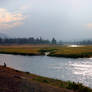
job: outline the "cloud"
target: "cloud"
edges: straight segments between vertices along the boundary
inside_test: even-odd
[[[92,29],[92,23],[89,23],[86,25],[88,29]]]
[[[13,28],[19,26],[23,24],[23,22],[13,22],[15,23],[10,24],[12,23],[2,24],[0,24],[0,28],[1,27],[0,29],[2,29],[6,30],[7,29]]]
[[[20,7],[20,10],[26,10],[30,8],[29,6],[25,5],[24,5]]]
[[[0,29],[4,29],[11,28],[21,25],[22,24],[24,23],[22,23],[25,18],[26,17],[21,14],[22,13],[17,12],[19,13],[15,12],[10,12],[6,9],[4,8],[0,8]]]

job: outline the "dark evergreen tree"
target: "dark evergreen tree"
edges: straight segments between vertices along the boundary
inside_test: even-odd
[[[51,40],[52,44],[56,44],[57,42],[55,38],[52,38],[52,42]]]

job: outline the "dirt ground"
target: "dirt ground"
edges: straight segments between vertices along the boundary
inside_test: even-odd
[[[74,92],[63,88],[61,88],[56,87],[43,83],[41,83],[31,80],[31,75],[29,75],[23,72],[18,71],[10,68],[5,68],[7,67],[0,66],[0,92]]]

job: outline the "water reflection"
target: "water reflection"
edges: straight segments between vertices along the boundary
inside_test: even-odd
[[[75,63],[71,63],[70,65],[73,69],[73,73],[78,75],[82,74],[83,76],[87,75],[91,77],[92,77],[92,63],[90,62],[83,62],[82,61]]]

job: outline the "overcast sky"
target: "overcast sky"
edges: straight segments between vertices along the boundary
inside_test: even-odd
[[[68,40],[87,39],[91,39],[92,37],[92,0],[0,0],[0,32],[3,33],[4,33],[12,37],[40,37],[40,36],[46,39],[50,39],[53,37],[54,37],[58,40]]]

